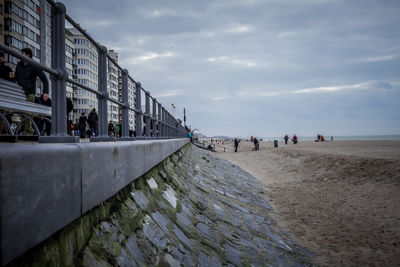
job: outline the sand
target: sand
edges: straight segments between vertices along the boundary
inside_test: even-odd
[[[400,266],[400,141],[339,141],[319,143],[313,142],[301,142],[297,145],[280,143],[278,148],[274,148],[272,142],[261,142],[259,152],[252,151],[252,143],[241,141],[238,154],[226,148],[226,153],[216,152],[222,157],[236,164],[253,175],[265,185],[264,196],[274,209],[272,216],[281,228],[289,233],[290,237],[316,254],[313,262],[318,266]],[[232,142],[225,142],[224,146],[233,148]],[[221,147],[216,146],[217,151],[224,151]]]

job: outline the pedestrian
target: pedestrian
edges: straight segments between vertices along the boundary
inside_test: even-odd
[[[22,87],[29,102],[35,102],[36,86],[36,81],[38,76],[43,84],[43,98],[46,102],[48,98],[49,88],[49,84],[47,78],[42,70],[41,70],[22,60],[16,65],[15,78],[16,82]],[[25,128],[24,133],[29,135],[34,133],[30,120],[25,120],[24,127]],[[29,48],[25,48],[20,51],[26,56],[32,58],[32,50]]]
[[[294,133],[293,139],[292,137],[293,144],[298,144],[298,139],[296,135]]]
[[[83,113],[82,111],[82,113],[79,119],[79,126],[80,138],[86,138],[86,130],[87,122],[87,118],[84,111]]]
[[[98,115],[95,108],[93,108],[91,112],[89,114],[88,118],[88,122],[91,132],[91,136],[97,136],[98,134]]]
[[[114,129],[114,133],[115,137],[119,137],[120,132],[120,128],[119,124],[116,124],[115,128]]]
[[[254,136],[254,141],[255,151],[258,151],[259,149],[259,142],[257,138],[255,137]]]
[[[237,137],[234,141],[235,152],[237,152],[237,151],[239,144],[240,140],[237,139]]]
[[[74,128],[74,133],[75,131],[74,135],[76,136],[79,136],[80,135],[79,124],[78,119],[75,119]]]
[[[284,138],[285,141],[285,145],[287,145],[288,141],[289,138],[287,134],[286,134]]]
[[[108,125],[108,136],[110,136],[110,137],[114,135],[114,125],[112,121],[110,120],[109,124]]]
[[[192,141],[192,133],[190,130],[188,133],[188,136],[190,140],[191,143]]]
[[[67,134],[70,136],[72,136],[73,128],[74,130],[74,125],[72,120],[68,120],[67,125]]]

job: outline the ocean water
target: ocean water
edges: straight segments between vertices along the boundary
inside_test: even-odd
[[[400,135],[361,135],[359,136],[333,136],[333,140],[343,141],[362,140],[400,140]],[[309,136],[298,136],[299,140],[302,141],[313,141],[317,139],[316,135],[311,137]],[[284,140],[282,135],[282,137],[267,137],[263,139],[264,141],[275,140]],[[324,136],[326,142],[331,140],[331,136]],[[291,138],[291,136],[289,136],[289,141]]]

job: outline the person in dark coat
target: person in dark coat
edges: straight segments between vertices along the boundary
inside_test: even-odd
[[[36,80],[38,76],[43,83],[43,99],[46,101],[48,98],[49,88],[49,84],[46,76],[43,71],[33,66],[28,63],[21,60],[16,67],[15,75],[15,79],[17,82],[23,89],[27,97],[27,101],[33,102],[35,101],[36,87]],[[26,56],[32,58],[32,50],[28,48],[25,48],[20,51]]]
[[[35,102],[36,86],[36,82],[38,76],[43,84],[43,97],[44,101],[48,101],[49,86],[47,78],[43,72],[43,71],[33,66],[26,62],[21,60],[16,67],[15,76],[15,80],[23,89],[28,100],[26,101]],[[34,133],[30,120],[26,120],[24,124],[24,134],[30,135]],[[32,58],[32,50],[28,48],[25,48],[20,51],[26,56]]]
[[[237,137],[234,141],[235,152],[237,152],[237,151],[239,144],[240,140],[237,139]]]
[[[93,108],[91,112],[89,114],[88,118],[88,122],[91,132],[91,136],[97,136],[98,132],[98,115],[95,108]]]
[[[286,134],[284,138],[285,141],[285,145],[287,145],[288,141],[289,138],[287,134]]]
[[[109,124],[108,125],[108,136],[114,136],[114,125],[112,121],[110,120]]]
[[[79,126],[80,134],[80,138],[86,138],[86,130],[87,122],[87,118],[84,111],[83,113],[82,111],[82,113],[79,119]]]

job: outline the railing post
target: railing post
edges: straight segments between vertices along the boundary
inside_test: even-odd
[[[162,107],[162,128],[161,126],[162,132],[161,130],[162,134],[162,137],[165,138],[166,138],[166,112],[164,107]]]
[[[162,125],[162,108],[161,103],[158,103],[158,121],[159,121],[157,125],[158,125],[158,132],[157,137],[162,137],[161,131]]]
[[[145,114],[146,114],[145,118],[146,130],[145,134],[146,138],[149,138],[150,136],[151,127],[150,122],[151,122],[150,117],[150,92],[146,91],[145,92]]]
[[[122,112],[122,117],[121,138],[118,140],[130,140],[129,133],[129,100],[128,77],[129,73],[127,69],[123,69],[125,70],[122,70],[122,101],[124,104]]]
[[[65,65],[65,21],[66,7],[61,3],[57,2],[56,4],[57,8],[53,8],[52,39],[52,68],[57,70],[60,74],[56,77],[52,76],[52,123],[51,136],[39,136],[39,143],[58,143],[65,142],[72,143],[79,142],[79,138],[67,135],[66,92],[66,82],[65,80],[68,76]]]
[[[136,132],[136,136],[137,138],[141,138],[142,134],[142,119],[141,112],[142,114],[141,107],[141,85],[138,81],[135,85],[136,89],[136,108],[138,112],[135,112],[136,122],[135,128]]]
[[[156,113],[157,109],[157,102],[155,98],[153,98],[153,103],[152,101],[153,105],[152,112],[153,126],[152,137],[155,138],[157,137],[157,111]]]
[[[167,110],[166,109],[165,114],[166,125],[165,132],[166,138],[169,138],[169,114]]]
[[[98,109],[99,115],[98,128],[99,132],[98,136],[90,139],[91,142],[116,140],[115,138],[108,136],[108,111],[107,102],[108,98],[107,85],[107,49],[104,45],[100,48],[102,49],[98,49],[98,90],[101,94],[97,96],[98,100]]]
[[[168,132],[167,137],[170,138],[171,138],[171,115],[168,111],[167,113],[167,118]]]

